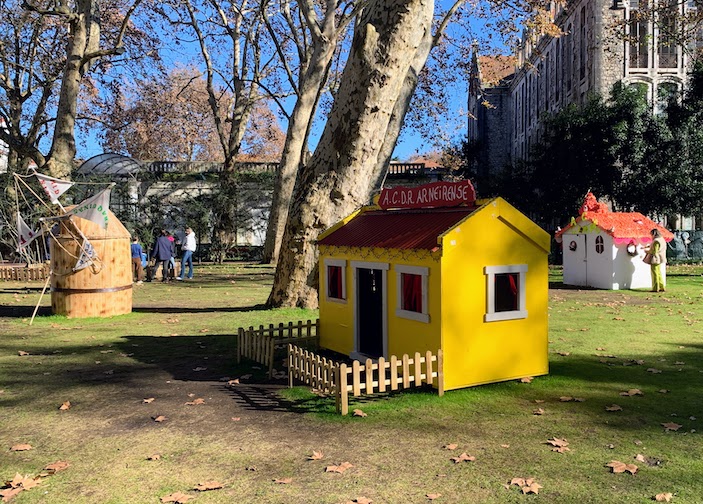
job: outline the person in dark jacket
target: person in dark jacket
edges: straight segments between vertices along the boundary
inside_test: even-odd
[[[154,273],[155,278],[160,264],[162,268],[162,282],[168,282],[168,265],[172,255],[172,244],[168,237],[168,232],[162,229],[160,235],[157,239],[151,252],[151,256],[156,262]]]

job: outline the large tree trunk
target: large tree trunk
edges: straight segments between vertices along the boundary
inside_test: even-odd
[[[264,263],[273,263],[277,262],[297,173],[302,162],[304,154],[307,150],[307,143],[310,126],[314,116],[322,89],[325,84],[336,45],[336,40],[327,39],[328,45],[314,51],[309,69],[301,82],[299,94],[291,116],[279,167],[274,184],[273,196],[270,210],[262,261]]]
[[[62,178],[68,177],[71,173],[76,152],[75,137],[75,129],[77,105],[77,100],[83,75],[86,68],[84,59],[91,37],[95,43],[96,34],[99,40],[99,25],[95,26],[99,19],[93,17],[93,0],[78,0],[74,17],[70,22],[71,35],[69,39],[67,50],[67,59],[62,79],[51,151],[47,163],[49,172],[52,176]]]
[[[381,175],[383,169],[379,162],[388,150],[386,136],[411,67],[423,42],[430,32],[434,6],[433,0],[376,0],[367,7],[357,25],[349,57],[335,102],[317,148],[309,164],[303,167],[296,183],[269,304],[275,306],[317,307],[317,254],[315,241],[320,232],[369,200],[373,184]]]

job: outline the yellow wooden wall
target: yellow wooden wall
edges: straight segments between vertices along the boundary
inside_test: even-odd
[[[354,351],[354,301],[355,291],[352,261],[388,263],[386,290],[386,310],[388,345],[388,356],[393,355],[401,356],[405,353],[424,352],[429,350],[434,353],[440,348],[441,320],[441,269],[438,256],[434,258],[428,251],[402,251],[391,249],[353,249],[342,247],[331,247],[321,246],[319,259],[320,283],[319,299],[321,346],[348,355]],[[428,280],[428,312],[430,316],[429,323],[400,318],[395,315],[397,300],[397,273],[394,267],[399,264],[413,266],[427,267],[429,271]],[[346,281],[347,303],[328,301],[326,295],[326,269],[323,261],[327,258],[346,260]]]
[[[548,373],[548,255],[550,239],[548,234],[503,200],[498,198],[482,207],[442,237],[442,301],[442,345],[445,367],[445,390],[480,384]],[[484,321],[487,303],[485,266],[499,266],[527,264],[526,283],[526,307],[529,315],[524,319],[488,322]]]

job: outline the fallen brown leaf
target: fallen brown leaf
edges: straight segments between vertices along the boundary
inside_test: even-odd
[[[166,420],[168,418],[162,415],[158,415],[151,418],[155,421],[154,422],[160,423]]]
[[[442,494],[440,493],[429,493],[425,496],[430,500],[434,500],[440,497],[441,497]]]
[[[20,350],[18,352],[19,357],[20,356],[25,356],[30,355],[29,352],[24,351]]]
[[[145,459],[151,461],[156,461],[161,459],[161,455],[159,454],[152,454]]]
[[[63,403],[62,404],[59,408],[59,410],[65,411],[71,408],[71,404],[70,401],[67,401]]]
[[[559,398],[560,402],[570,402],[574,400],[574,398],[570,396],[562,396]]]
[[[532,493],[534,494],[538,494],[540,489],[543,488],[541,485],[535,482],[533,482],[528,486],[522,487],[522,490],[521,488],[523,494],[528,494]]]
[[[289,484],[293,481],[292,478],[283,478],[281,479],[275,479],[272,481],[276,484]]]
[[[149,398],[142,399],[144,404],[149,404],[153,402],[156,399],[153,397]]]
[[[643,393],[640,389],[630,389],[627,391],[620,392],[620,396],[633,396],[637,395],[641,396],[645,395]]]
[[[569,443],[565,438],[551,438],[546,441],[546,444],[548,444],[554,447],[566,447],[570,444]]]
[[[351,463],[347,462],[343,462],[342,464],[338,465],[332,465],[325,467],[325,472],[327,472],[344,473],[345,471],[353,466]]]
[[[668,422],[666,423],[661,423],[661,424],[665,429],[665,431],[678,431],[682,426],[682,425],[672,422]]]
[[[605,465],[611,468],[612,473],[619,473],[630,472],[633,476],[637,472],[638,466],[634,464],[626,464],[619,461],[614,460]]]
[[[609,406],[604,407],[606,408],[604,409],[609,412],[621,411],[623,410],[622,407],[616,404],[613,404]]]
[[[662,371],[658,369],[654,368],[648,368],[647,371],[653,374],[657,374],[662,373]]]
[[[500,445],[502,448],[506,448],[506,449],[510,447],[510,445],[508,444],[502,444]]]
[[[214,490],[218,489],[222,489],[224,485],[216,481],[206,481],[198,484],[194,489],[194,490],[203,492],[206,491]]]
[[[351,416],[360,417],[367,417],[368,415],[360,409],[356,409],[354,410],[353,411],[353,415]]]
[[[657,391],[660,393],[665,394],[671,392],[667,389],[661,389]]]
[[[457,448],[458,446],[457,444],[453,443],[445,445],[444,444],[443,448],[449,450],[453,450]]]
[[[544,414],[545,412],[546,411],[542,408],[538,408],[534,410],[533,411],[533,415],[535,415],[539,416]]]
[[[18,444],[11,447],[10,451],[24,451],[31,450],[32,446],[29,444]]]
[[[534,377],[530,377],[532,376],[528,377],[524,377],[520,379],[520,382],[523,383],[531,383],[534,379]]]
[[[161,498],[161,503],[165,503],[184,504],[195,497],[193,496],[179,492],[174,493]]]
[[[241,417],[232,417],[231,420],[237,422],[241,420]]]
[[[205,404],[205,400],[202,398],[198,398],[191,401],[184,403],[186,405],[198,405]]]
[[[307,459],[311,461],[316,460],[321,460],[324,456],[324,454],[322,452],[313,450],[312,454],[307,457]]]
[[[468,455],[465,451],[458,456],[459,457],[453,457],[449,459],[451,460],[456,464],[463,462],[472,462],[476,460],[476,457]]]
[[[654,500],[657,502],[670,502],[673,497],[673,494],[669,492],[665,493],[660,493],[654,496]]]
[[[66,469],[70,466],[69,462],[65,461],[57,461],[55,462],[50,464],[46,466],[43,470],[48,471],[52,474],[59,472]]]

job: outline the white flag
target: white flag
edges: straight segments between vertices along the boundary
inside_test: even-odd
[[[17,216],[18,246],[17,251],[19,251],[31,243],[35,239],[40,236],[40,233],[31,229],[24,221],[18,211]]]
[[[92,221],[106,229],[108,225],[108,215],[111,187],[104,190],[78,204],[72,209],[65,214],[70,215],[74,215],[81,218]]]
[[[81,248],[81,254],[76,264],[73,268],[74,272],[81,270],[93,264],[93,260],[96,256],[95,251],[91,243],[86,239],[84,239]]]
[[[71,187],[74,185],[72,182],[59,179],[41,174],[35,171],[35,174],[38,180],[50,199],[52,203],[57,203],[59,197]]]

